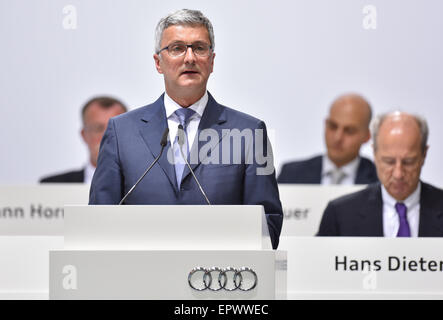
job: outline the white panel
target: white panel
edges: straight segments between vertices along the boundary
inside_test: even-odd
[[[5,299],[48,299],[49,295],[49,250],[63,249],[63,237],[57,236],[0,236],[0,300]]]
[[[298,185],[280,184],[279,189],[280,197],[284,213],[284,219],[281,234],[281,236],[313,236],[317,233],[324,210],[327,206],[328,202],[343,195],[358,191],[366,187],[365,185],[339,186],[305,185]]]
[[[205,206],[194,205],[174,206],[110,206],[100,205],[96,206],[65,206],[65,249],[122,249],[149,249],[153,250],[176,249],[247,250],[270,249],[271,245],[266,222],[261,219],[264,214],[263,206],[227,206],[223,205]]]
[[[51,251],[50,266],[50,299],[204,299],[268,299],[285,298],[285,284],[278,278],[287,272],[279,267],[287,261],[284,253],[270,250],[264,251],[243,251],[239,250],[229,251],[133,251],[129,250],[123,251],[65,251]],[[238,269],[245,267],[252,269],[257,275],[256,287],[249,291],[235,290],[231,292],[222,289],[216,292],[208,290],[198,291],[191,288],[188,283],[188,276],[191,270],[197,267],[210,268],[215,266],[221,268],[232,267]],[[251,287],[254,282],[253,278],[244,273],[244,288]],[[196,287],[200,278],[196,275],[192,281]],[[232,278],[228,279],[228,288],[233,288]],[[226,276],[233,277],[232,271]]]

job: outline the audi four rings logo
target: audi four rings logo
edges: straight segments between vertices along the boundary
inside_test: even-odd
[[[228,291],[233,291],[237,290],[244,291],[252,291],[257,285],[258,280],[256,272],[252,268],[244,267],[238,269],[231,267],[224,268],[214,267],[210,268],[196,267],[189,272],[188,279],[189,286],[193,289],[199,291],[203,291],[208,289],[212,291],[218,291],[222,289]],[[247,283],[244,281],[244,277],[248,279]]]

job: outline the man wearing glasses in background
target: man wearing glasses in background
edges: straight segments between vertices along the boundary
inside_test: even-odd
[[[230,162],[222,161],[214,161],[206,162],[200,151],[205,150],[204,155],[210,157],[232,149],[222,149],[231,137],[225,133],[234,129],[241,132],[260,130],[263,134],[260,141],[253,142],[267,142],[266,127],[264,122],[245,114],[218,104],[206,88],[208,79],[213,70],[215,54],[214,34],[212,24],[200,11],[183,9],[171,14],[160,20],[157,26],[154,59],[157,71],[164,76],[165,93],[154,103],[111,119],[101,144],[97,167],[90,190],[90,204],[118,204],[144,173],[147,168],[161,152],[160,140],[168,127],[169,137],[166,149],[157,162],[129,196],[124,200],[124,204],[201,204],[260,205],[264,206],[273,248],[277,248],[282,222],[282,210],[274,170],[269,171],[265,174],[256,174],[269,164],[257,161],[246,162],[246,142],[242,140],[242,154],[229,154]],[[185,164],[184,159],[192,159],[194,154],[198,154],[197,161],[191,163],[195,177]],[[205,133],[217,134],[217,140],[212,137],[210,148],[204,144],[208,138],[201,135]],[[266,145],[264,152],[271,163],[272,156]],[[180,141],[180,134],[184,134],[185,138]],[[202,188],[199,187],[196,180],[200,182]]]

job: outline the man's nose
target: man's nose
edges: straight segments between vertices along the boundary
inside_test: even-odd
[[[187,47],[185,54],[184,62],[187,63],[194,63],[196,58],[194,53],[192,47]]]
[[[334,138],[336,142],[338,142],[342,140],[343,138],[344,133],[342,129],[338,128],[335,132],[334,134]]]
[[[403,176],[404,172],[401,161],[397,161],[394,166],[393,171],[393,177],[397,179],[401,179]]]

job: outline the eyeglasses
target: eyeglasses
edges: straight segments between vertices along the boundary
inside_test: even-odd
[[[193,53],[198,56],[201,57],[207,57],[211,54],[212,46],[204,42],[196,42],[192,44],[186,44],[182,42],[175,42],[161,49],[158,53],[159,53],[164,50],[167,50],[168,54],[172,57],[179,57],[183,55],[187,52],[188,48],[192,48]]]

